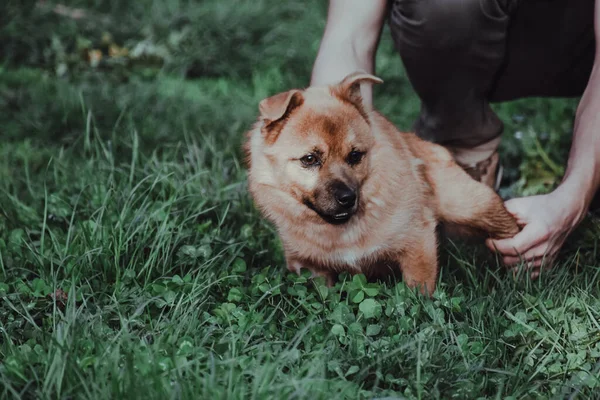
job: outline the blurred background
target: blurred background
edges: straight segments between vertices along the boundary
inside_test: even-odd
[[[325,22],[327,2],[311,0],[301,2],[247,1],[186,1],[182,0],[142,1],[76,0],[65,2],[42,0],[6,0],[2,6],[3,23],[0,28],[0,55],[2,59],[2,105],[8,112],[2,112],[2,137],[5,142],[26,137],[56,145],[71,144],[79,137],[86,120],[80,116],[82,106],[93,110],[93,122],[103,136],[115,129],[126,134],[133,123],[140,136],[140,146],[147,149],[181,140],[184,130],[196,137],[209,137],[224,150],[233,150],[256,115],[258,101],[276,92],[307,85]],[[555,184],[567,152],[576,100],[527,100],[495,107],[507,125],[503,156],[509,168],[505,185],[515,184],[509,194],[531,194],[547,190]],[[386,26],[377,57],[377,73],[386,83],[376,88],[375,105],[403,130],[410,130],[420,105],[405,77],[399,57],[395,52]]]

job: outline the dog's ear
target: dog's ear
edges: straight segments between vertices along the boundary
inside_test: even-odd
[[[289,91],[277,94],[263,100],[259,103],[260,117],[263,122],[262,132],[265,138],[268,143],[273,143],[281,130],[284,119],[286,117],[296,108],[303,104],[304,99],[300,90],[295,89]]]
[[[344,100],[348,100],[353,104],[358,107],[362,113],[364,110],[364,105],[361,93],[361,83],[367,82],[373,84],[379,84],[383,83],[383,80],[375,76],[362,71],[357,71],[348,75],[339,83],[333,88],[336,95]]]
[[[265,123],[266,126],[282,119],[288,115],[294,109],[302,104],[304,100],[300,91],[300,90],[295,89],[286,92],[280,93],[265,99],[259,103],[259,108],[261,117]]]

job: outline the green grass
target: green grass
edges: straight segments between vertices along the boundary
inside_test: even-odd
[[[568,242],[557,267],[536,281],[506,273],[483,248],[443,242],[438,291],[432,300],[415,295],[400,282],[366,283],[362,277],[345,277],[334,287],[286,272],[279,242],[272,226],[263,221],[247,195],[240,147],[243,134],[254,120],[260,99],[284,89],[306,85],[324,24],[325,3],[313,0],[300,3],[155,0],[124,2],[81,0],[67,3],[87,10],[83,21],[58,16],[32,2],[7,1],[2,7],[8,22],[0,30],[0,135],[0,398],[199,398],[203,399],[362,398],[591,398],[600,389],[600,270],[597,251],[600,223],[588,217]],[[568,151],[576,100],[530,99],[495,106],[507,126],[502,156],[509,170],[502,193],[507,196],[546,192],[557,184]],[[378,74],[387,82],[376,89],[376,104],[400,129],[409,130],[420,106],[385,31],[378,57]],[[116,44],[132,51],[141,43],[146,44],[146,56],[106,59],[96,68],[82,60],[86,47],[107,48],[101,37],[108,31]]]

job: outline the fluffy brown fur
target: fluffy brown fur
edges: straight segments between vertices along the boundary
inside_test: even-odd
[[[449,152],[442,147],[422,140],[410,133],[401,133],[382,115],[364,105],[360,96],[360,83],[381,83],[380,79],[364,73],[354,73],[335,85],[288,91],[263,100],[260,105],[260,118],[248,133],[245,148],[247,156],[249,190],[259,209],[276,227],[284,246],[288,270],[299,272],[301,268],[307,268],[333,282],[339,272],[346,270],[352,273],[378,274],[386,269],[399,267],[406,283],[411,287],[418,286],[423,293],[433,294],[438,270],[436,227],[441,221],[484,232],[496,238],[512,237],[519,230],[513,217],[507,212],[501,200],[492,189],[471,179],[453,160]],[[341,193],[355,193],[355,205],[350,209],[351,200],[340,203]]]

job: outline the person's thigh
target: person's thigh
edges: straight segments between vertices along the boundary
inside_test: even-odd
[[[415,131],[423,138],[445,145],[472,147],[490,141],[502,133],[503,125],[489,106],[489,102],[504,101],[533,96],[571,97],[581,95],[587,83],[594,60],[595,46],[593,20],[594,0],[392,0],[390,4],[390,26],[396,47],[403,61],[408,78],[422,102],[421,114],[415,124]]]
[[[502,131],[502,123],[488,105],[488,97],[500,69],[504,64],[510,16],[502,0],[393,0],[390,5],[389,23],[396,48],[403,62],[408,78],[422,102],[420,115],[415,124],[415,132],[423,138],[445,145],[470,147],[479,145],[499,136]]]
[[[569,97],[580,96],[585,89],[592,69],[595,55],[594,14],[594,0],[522,0],[513,14],[508,31],[505,59],[488,97],[493,101],[504,101],[527,97]]]

